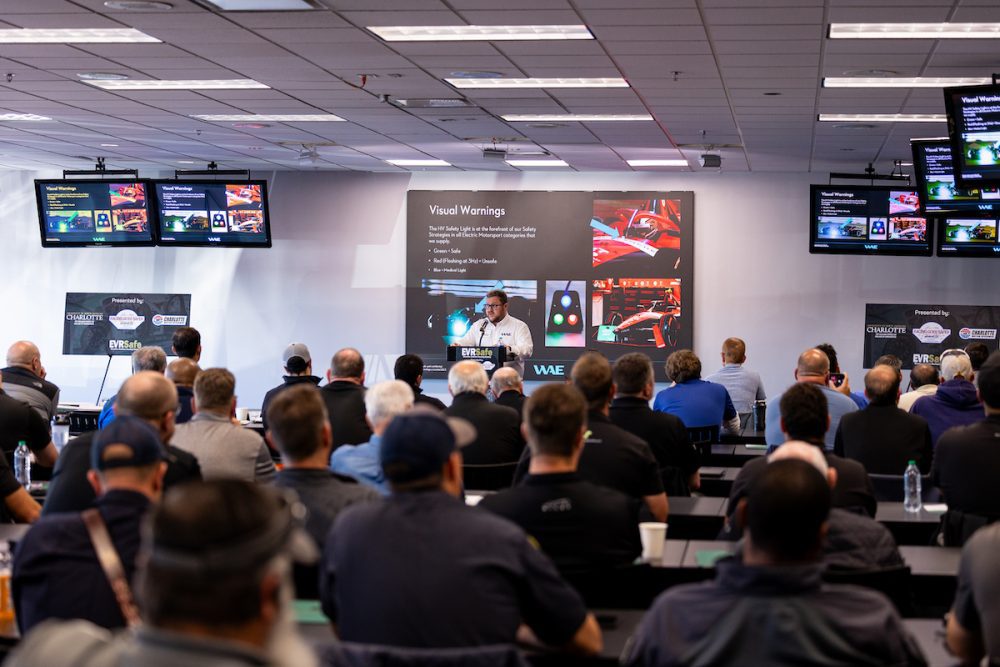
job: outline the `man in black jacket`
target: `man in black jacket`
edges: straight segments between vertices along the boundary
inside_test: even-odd
[[[262,427],[265,433],[268,429],[267,412],[270,404],[277,395],[289,387],[299,384],[319,385],[321,378],[313,374],[311,355],[307,346],[303,343],[290,343],[283,352],[282,360],[285,373],[282,384],[270,389],[264,396],[261,411]]]
[[[404,354],[397,358],[394,365],[394,379],[406,382],[412,390],[414,395],[414,404],[420,404],[429,405],[439,410],[444,410],[446,406],[443,402],[432,396],[423,393],[420,385],[422,384],[424,364],[422,358],[414,354]]]
[[[523,385],[522,378],[514,368],[506,367],[495,370],[491,380],[491,389],[496,404],[510,407],[518,412],[520,418],[523,414],[523,409],[526,398],[523,392]]]
[[[641,353],[630,353],[618,358],[613,367],[613,379],[617,392],[611,404],[609,416],[613,423],[646,441],[658,462],[665,489],[669,496],[677,495],[688,496],[691,490],[700,489],[699,464],[699,454],[691,444],[684,423],[675,415],[651,410],[649,403],[654,394],[654,378],[653,367],[649,357]]]
[[[365,389],[364,385],[365,375],[364,359],[359,351],[353,348],[343,348],[334,354],[327,374],[328,384],[321,388],[321,393],[328,412],[333,435],[333,450],[343,444],[360,444],[370,441],[372,431],[365,417],[366,413],[364,403]]]
[[[899,409],[896,404],[900,394],[900,379],[895,369],[887,365],[877,365],[865,374],[865,395],[870,403],[865,409],[847,414],[842,417],[835,438],[834,453],[860,462],[869,474],[902,475],[910,460],[915,460],[922,474],[930,473],[933,452],[930,431],[927,420]]]

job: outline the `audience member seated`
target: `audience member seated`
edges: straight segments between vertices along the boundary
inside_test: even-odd
[[[27,341],[18,341],[11,345],[6,356],[7,367],[2,369],[5,386],[4,390],[9,396],[26,403],[39,412],[48,425],[57,412],[60,391],[59,387],[46,379],[46,371],[41,362],[39,349],[34,343]]]
[[[581,356],[573,366],[570,375],[573,385],[582,393],[588,404],[588,429],[590,433],[580,457],[578,472],[582,479],[617,490],[633,498],[643,499],[654,521],[665,521],[668,514],[668,502],[659,472],[659,465],[646,441],[613,424],[609,417],[609,407],[616,390],[613,380],[611,364],[598,352],[587,352]],[[515,478],[520,481],[528,471],[531,451],[526,448]]]
[[[829,415],[829,426],[824,439],[824,446],[829,452],[834,449],[836,432],[841,418],[847,413],[856,411],[858,407],[850,398],[831,386],[830,373],[830,360],[826,353],[816,348],[812,348],[800,354],[794,374],[797,383],[808,383],[817,386],[825,397]],[[785,440],[781,425],[781,396],[768,401],[765,416],[766,423],[765,436],[770,452]]]
[[[631,564],[641,552],[638,529],[639,501],[613,489],[598,486],[581,478],[576,472],[586,432],[587,404],[578,389],[562,384],[548,384],[537,390],[526,402],[524,428],[532,456],[528,475],[519,486],[484,497],[480,506],[512,521],[540,543],[542,551],[549,556],[563,575],[613,568]]]
[[[916,364],[910,372],[909,386],[910,390],[900,396],[898,403],[898,407],[909,412],[916,400],[925,396],[931,396],[936,393],[939,383],[939,373],[937,367],[929,364]]]
[[[932,481],[942,492],[949,514],[958,513],[975,515],[990,520],[1000,519],[1000,496],[997,492],[997,484],[1000,479],[1000,397],[1000,353],[993,353],[977,374],[979,396],[986,416],[975,424],[950,429],[941,436],[935,449],[931,475]]]
[[[762,381],[758,373],[744,367],[746,360],[746,345],[743,339],[732,337],[726,339],[722,346],[721,359],[723,366],[720,370],[705,378],[707,382],[719,384],[725,387],[737,412],[743,421],[752,414],[754,402],[758,400],[767,400]]]
[[[18,522],[31,523],[39,517],[42,508],[18,482],[10,465],[13,460],[13,452],[22,440],[34,454],[38,463],[50,467],[57,464],[58,453],[51,440],[49,424],[37,411],[24,402],[13,398],[6,393],[5,375],[0,372],[0,497],[4,498],[0,510],[0,521],[7,522],[12,519]]]
[[[193,407],[194,417],[187,423],[178,425],[170,441],[172,445],[190,453],[198,459],[204,479],[231,478],[251,482],[273,482],[276,473],[274,463],[264,440],[259,434],[234,423],[233,417],[237,401],[235,393],[235,376],[225,368],[211,368],[201,372],[195,381]]]
[[[915,461],[922,474],[929,473],[933,454],[930,430],[926,421],[922,418],[908,413],[895,406],[899,391],[900,376],[896,370],[886,365],[876,365],[865,374],[865,395],[869,402],[867,408],[846,414],[842,417],[836,434],[834,452],[839,456],[843,456],[860,462],[869,474],[902,475],[911,460]]]
[[[131,356],[131,366],[133,374],[143,371],[151,371],[164,374],[167,363],[166,354],[162,348],[157,346],[147,346],[134,351]],[[114,405],[117,398],[117,394],[107,399],[98,418],[98,428],[105,428],[115,417]]]
[[[823,583],[820,556],[832,499],[826,480],[813,466],[802,461],[786,460],[767,465],[736,513],[746,535],[741,557],[719,561],[714,582],[675,586],[659,596],[643,620],[623,662],[630,667],[659,667],[665,665],[832,665],[926,665],[925,659],[892,604],[880,593],[863,587]]]
[[[780,425],[784,440],[788,442],[803,442],[823,449],[824,438],[830,422],[826,400],[827,392],[814,383],[800,382],[789,388],[780,398]],[[824,455],[830,468],[836,471],[837,484],[833,491],[833,506],[874,518],[877,508],[874,487],[864,467],[856,461],[846,459],[824,449]],[[763,457],[755,457],[743,466],[732,486],[727,508],[727,523],[722,536],[735,540],[740,528],[734,519],[739,500],[747,495],[755,480],[767,466],[767,460]]]
[[[178,403],[176,386],[159,371],[139,371],[128,378],[122,385],[114,405],[116,415],[136,416],[147,422],[158,432],[165,449],[164,460],[168,463],[163,488],[169,489],[184,482],[201,479],[200,467],[196,458],[189,453],[169,444],[175,430],[175,416]],[[92,431],[71,439],[63,449],[56,464],[42,511],[43,515],[61,512],[80,512],[90,507],[97,497],[87,478],[87,472],[90,468],[92,443],[97,432]]]
[[[991,352],[990,348],[982,341],[973,341],[966,345],[964,350],[969,357],[974,372],[978,372],[989,356]]]
[[[330,469],[337,473],[350,477],[384,495],[390,492],[381,467],[380,456],[380,444],[382,435],[393,418],[414,407],[414,395],[409,385],[399,379],[376,384],[366,393],[365,404],[367,415],[373,434],[369,442],[361,445],[344,445],[337,449],[328,460]],[[423,405],[430,409],[436,409],[427,404]]]
[[[196,363],[200,361],[202,350],[200,331],[187,325],[176,329],[172,337],[172,351],[178,358],[187,358],[192,360]]]
[[[829,369],[830,373],[844,374],[843,382],[839,385],[835,383],[831,383],[832,387],[853,401],[858,409],[862,409],[867,406],[867,399],[861,394],[851,391],[849,376],[840,369],[837,352],[831,343],[821,343],[815,348],[826,354],[829,360]]]
[[[326,540],[321,567],[321,596],[323,609],[344,641],[405,647],[464,647],[513,643],[523,623],[545,644],[591,655],[601,650],[600,630],[577,593],[562,580],[552,562],[511,522],[462,502],[462,455],[460,448],[475,440],[474,428],[464,420],[446,417],[435,411],[415,410],[396,417],[383,434],[381,453],[383,469],[393,492],[385,502],[366,503],[348,509],[336,521]]]
[[[188,422],[193,415],[192,404],[194,396],[194,383],[201,370],[196,362],[188,358],[181,357],[168,363],[166,367],[165,376],[175,384],[178,394],[179,409],[175,421],[176,425]]]
[[[161,505],[154,509],[140,549],[147,557],[140,560],[133,596],[142,613],[142,625],[134,632],[111,633],[84,621],[45,623],[23,639],[5,664],[11,667],[105,667],[112,665],[174,667],[258,665],[294,665],[298,667],[318,667],[317,657],[296,629],[289,562],[315,558],[315,550],[297,525],[292,507],[272,490],[232,479],[188,485],[167,493]]]
[[[946,644],[951,653],[967,665],[977,665],[983,663],[983,658],[988,658],[989,664],[994,665],[1000,663],[1000,596],[996,595],[1000,587],[1000,562],[996,559],[1000,549],[1000,525],[992,525],[978,530],[963,547],[959,569],[956,596],[951,610],[946,616]]]
[[[106,628],[125,628],[126,620],[99,559],[88,522],[95,520],[83,514],[66,513],[45,516],[33,526],[18,544],[13,563],[12,590],[19,630],[24,633],[48,618],[84,619]],[[121,417],[96,435],[91,450],[91,464],[87,477],[98,497],[95,510],[97,525],[108,532],[116,556],[123,568],[126,581],[131,581],[134,573],[142,523],[152,504],[159,501],[166,467],[158,433],[139,417]]]
[[[421,386],[423,377],[424,364],[422,358],[414,354],[405,354],[396,359],[394,366],[394,379],[402,381],[409,385],[414,395],[414,403],[429,405],[439,410],[443,410],[447,407],[443,402],[436,398],[423,393]]]
[[[943,433],[953,427],[973,424],[982,420],[985,415],[973,381],[975,377],[969,357],[964,351],[955,349],[942,352],[940,371],[942,381],[934,395],[921,398],[913,403],[910,412],[923,418],[928,422],[931,432],[932,442],[935,447]]]
[[[666,377],[675,384],[659,392],[654,400],[653,409],[678,416],[688,429],[722,426],[727,432],[736,433],[740,432],[740,420],[731,400],[728,392],[724,386],[700,379],[702,367],[700,360],[691,350],[679,350],[669,356],[666,363]]]
[[[267,414],[270,403],[276,396],[287,388],[301,384],[311,385],[315,387],[319,385],[321,378],[313,374],[311,354],[307,346],[302,343],[291,343],[284,350],[282,354],[282,363],[285,374],[281,384],[267,391],[263,400],[261,410],[262,428],[266,432],[268,428]]]
[[[629,353],[618,358],[613,367],[612,378],[617,392],[609,408],[610,420],[617,426],[644,440],[649,446],[658,464],[667,496],[689,496],[691,491],[700,488],[699,466],[700,454],[690,442],[684,423],[674,415],[652,410],[648,405],[654,394],[654,370],[649,357],[641,353]]]
[[[496,404],[510,407],[517,411],[519,418],[523,417],[523,409],[526,398],[523,392],[523,384],[522,379],[517,370],[511,367],[503,367],[494,371],[490,386]]]
[[[329,470],[328,464],[333,442],[325,407],[317,389],[309,385],[299,385],[279,394],[271,402],[268,419],[271,426],[267,436],[273,446],[281,452],[283,467],[277,474],[276,486],[294,490],[307,510],[305,528],[318,547],[322,546],[334,520],[341,511],[354,503],[370,501],[381,497],[377,492],[356,482],[353,478],[343,476]],[[379,384],[368,395],[376,394]]]
[[[334,440],[333,444],[334,450],[344,444],[359,444],[368,442],[372,434],[370,427],[365,417],[364,396],[365,365],[363,357],[358,350],[351,348],[343,348],[334,354],[327,375],[328,384],[321,388],[321,394],[328,412]]]
[[[828,530],[822,544],[823,561],[828,567],[841,570],[852,570],[869,571],[895,568],[904,566],[904,562],[899,552],[893,536],[885,526],[868,516],[833,507],[829,513]],[[766,458],[769,464],[788,459],[802,460],[816,468],[828,481],[831,489],[834,493],[837,485],[837,471],[830,468],[822,450],[814,445],[802,442],[787,442]]]
[[[452,404],[443,412],[447,415],[464,418],[476,428],[477,438],[462,452],[465,465],[481,465],[511,463],[516,463],[525,448],[520,428],[520,418],[514,409],[489,402],[486,397],[489,380],[481,364],[475,361],[462,361],[453,365],[448,374],[448,387],[453,397]]]

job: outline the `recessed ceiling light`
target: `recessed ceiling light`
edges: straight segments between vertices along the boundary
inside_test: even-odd
[[[445,167],[452,166],[448,162],[436,159],[390,159],[384,161],[389,164],[401,167]]]
[[[103,147],[119,147],[119,144],[109,143],[101,143],[100,146]]]
[[[201,114],[190,116],[200,120],[219,122],[335,122],[346,120],[338,116],[331,114]]]
[[[898,39],[902,38],[921,39],[987,39],[1000,37],[1000,23],[944,23],[831,23],[829,29],[829,38],[834,39]]]
[[[0,43],[13,44],[56,43],[160,43],[160,40],[135,29],[127,28],[105,28],[103,29],[0,29]]]
[[[634,160],[627,160],[628,164],[633,167],[683,167],[690,166],[686,159],[636,159]]]
[[[27,113],[0,113],[0,121],[48,121],[53,120],[49,117]]]
[[[180,164],[195,164],[195,161],[189,160],[178,160],[176,161]]]
[[[605,77],[601,78],[501,78],[475,79],[445,78],[446,82],[457,88],[480,88],[491,89],[514,88],[628,88],[629,84],[622,77]]]
[[[561,122],[565,121],[582,122],[627,121],[650,121],[654,118],[648,114],[509,114],[500,116],[506,121],[513,122]]]
[[[101,81],[124,80],[129,79],[129,76],[125,74],[109,72],[83,72],[76,75],[79,79],[86,81]]]
[[[825,122],[857,122],[861,123],[868,122],[944,122],[946,118],[945,114],[819,114],[818,120]]]
[[[900,161],[897,166],[906,167],[914,166],[912,162],[911,162]]]
[[[86,83],[106,90],[129,91],[156,90],[212,90],[235,89],[269,89],[269,86],[251,79],[224,79],[221,80],[90,80]]]
[[[992,83],[992,77],[823,77],[823,87],[830,88],[939,88],[958,86],[985,85]]]
[[[566,167],[570,166],[564,161],[559,159],[509,159],[505,161],[509,166],[522,167]]]
[[[504,76],[502,73],[493,71],[463,71],[454,71],[449,73],[449,77],[454,78],[470,79],[489,78],[500,78]]]
[[[208,5],[222,11],[298,11],[313,10],[317,8],[315,4],[309,0],[195,0],[203,4]]]
[[[399,106],[407,108],[460,108],[473,106],[469,101],[461,98],[428,98],[418,99],[416,98],[402,99],[395,98],[390,101]]]
[[[564,40],[595,39],[586,25],[525,25],[503,26],[469,25],[467,26],[368,26],[367,29],[386,41],[498,41],[521,40]]]
[[[173,5],[169,3],[156,0],[106,0],[103,5],[110,9],[124,11],[160,11],[173,9]]]

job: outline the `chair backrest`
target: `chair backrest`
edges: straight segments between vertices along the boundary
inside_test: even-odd
[[[942,517],[939,538],[944,547],[960,547],[979,529],[998,521],[1000,517],[993,517],[969,513],[950,509]]]
[[[687,428],[689,439],[692,444],[704,457],[711,453],[711,445],[719,443],[720,426],[712,426],[692,428]]]
[[[868,474],[873,484],[876,499],[881,502],[904,502],[904,490],[903,475],[870,474]],[[926,503],[940,502],[940,491],[932,483],[929,475],[921,475],[921,491],[922,501]]]
[[[515,462],[492,464],[463,464],[463,476],[465,487],[470,489],[485,490],[496,490],[509,488],[513,485],[514,475],[519,462]]]
[[[411,648],[357,644],[349,642],[338,642],[319,647],[320,664],[326,667],[528,667],[528,663],[514,645],[493,645],[477,647],[447,648]]]
[[[849,584],[857,585],[876,590],[882,593],[892,601],[901,615],[905,616],[912,615],[914,608],[914,603],[911,578],[911,570],[909,566],[901,566],[890,568],[871,570],[851,570],[828,568],[823,575],[824,580],[830,583]]]

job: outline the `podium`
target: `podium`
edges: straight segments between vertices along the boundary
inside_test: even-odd
[[[446,351],[447,361],[452,362],[471,360],[481,363],[488,374],[491,378],[494,371],[502,367],[507,360],[507,348],[503,346],[449,346]]]

